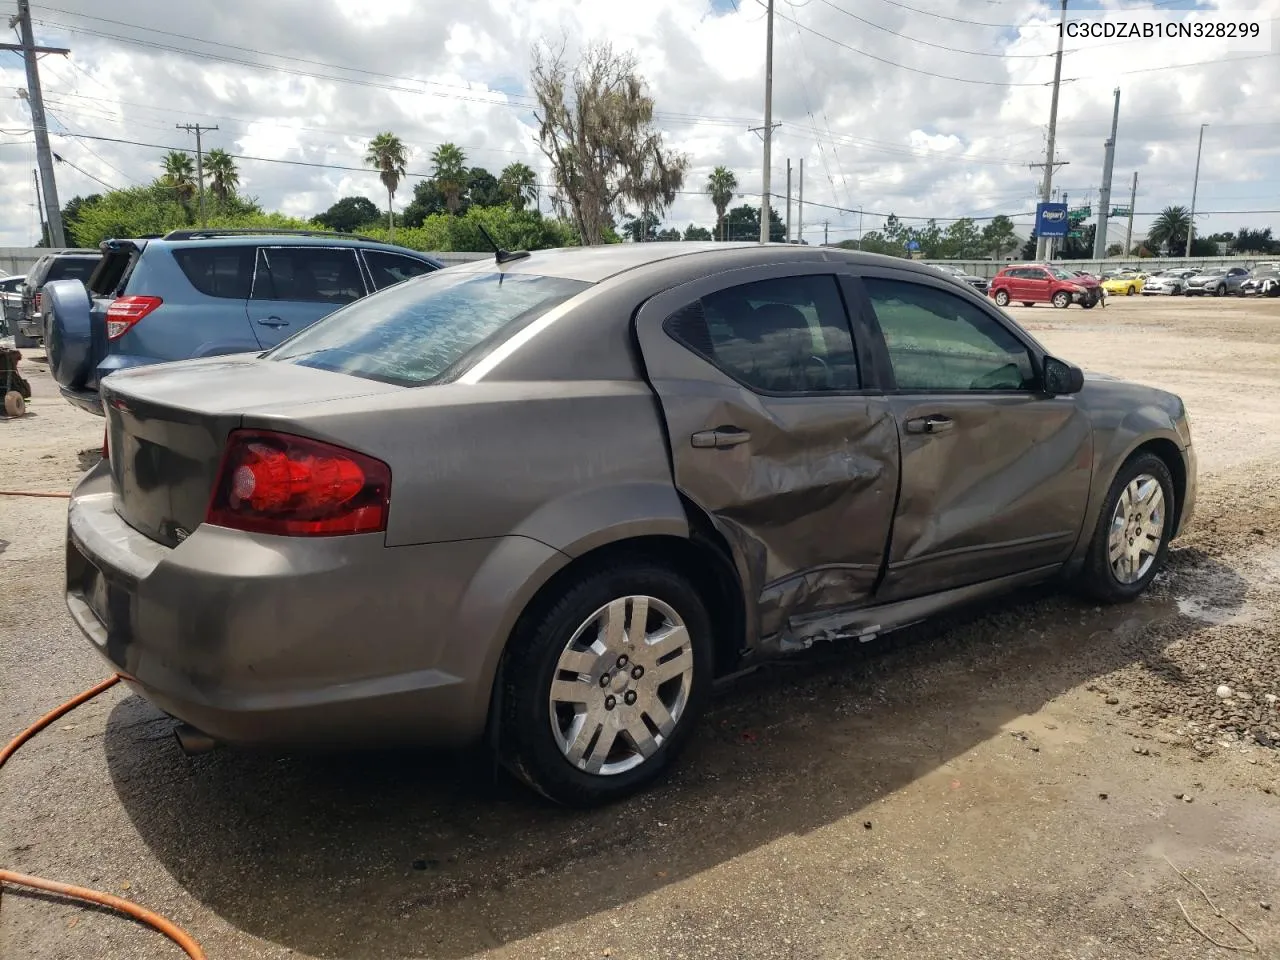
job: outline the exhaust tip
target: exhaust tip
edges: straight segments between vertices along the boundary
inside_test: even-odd
[[[219,742],[209,735],[186,723],[178,723],[174,729],[174,736],[181,750],[188,756],[192,756],[209,752],[219,746]]]

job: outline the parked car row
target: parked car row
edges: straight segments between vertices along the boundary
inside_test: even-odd
[[[77,406],[100,415],[99,384],[114,371],[173,360],[260,351],[274,346],[342,306],[407,279],[439,269],[443,264],[423,254],[348,234],[193,230],[172,232],[159,239],[125,239],[104,241],[86,283],[47,283],[41,304],[50,365],[64,397]]]
[[[1097,305],[1105,295],[1098,279],[1090,275],[1071,271],[1054,264],[1019,264],[1003,267],[990,282],[988,292],[997,305],[1004,307],[1015,301],[1029,307],[1037,303],[1049,303],[1058,308],[1065,308],[1074,303],[1088,309]]]
[[[826,639],[867,640],[965,603],[1034,582],[1068,581],[1103,602],[1131,601],[1148,587],[1194,510],[1197,466],[1183,401],[1162,390],[1086,373],[1049,352],[970,283],[912,261],[830,248],[726,243],[652,243],[508,254],[439,271],[423,257],[350,239],[206,236],[110,244],[90,283],[47,286],[51,351],[64,389],[104,411],[107,457],[80,480],[69,501],[65,594],[71,617],[129,687],[185,723],[179,742],[285,745],[488,744],[515,775],[556,801],[586,805],[624,798],[657,777],[689,739],[715,681]],[[1101,289],[1054,267],[1002,270],[994,298],[1095,303]],[[185,353],[196,360],[138,366]]]

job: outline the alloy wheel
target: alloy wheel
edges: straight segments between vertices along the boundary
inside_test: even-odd
[[[1108,559],[1113,575],[1119,583],[1127,585],[1141,580],[1148,572],[1155,561],[1163,539],[1165,523],[1165,499],[1162,485],[1153,475],[1143,473],[1137,476],[1125,487],[1117,501],[1111,522],[1108,538]]]
[[[688,706],[693,680],[694,659],[689,632],[682,618],[669,604],[650,596],[625,596],[600,607],[577,628],[558,658],[549,693],[551,731],[564,757],[578,769],[605,777],[634,769],[654,755],[675,730]]]

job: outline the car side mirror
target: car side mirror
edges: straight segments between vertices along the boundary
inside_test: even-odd
[[[1045,356],[1043,363],[1043,384],[1044,392],[1051,396],[1068,395],[1080,392],[1083,388],[1084,381],[1083,374],[1080,368],[1050,356]]]

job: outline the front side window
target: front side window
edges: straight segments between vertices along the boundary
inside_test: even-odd
[[[665,322],[664,328],[672,337],[748,388],[767,393],[810,393],[859,389],[860,381],[849,322],[835,276],[813,275],[772,279],[736,286],[710,294],[684,307]]]
[[[429,272],[435,269],[430,263],[402,255],[376,250],[364,250],[364,256],[376,289],[380,290],[398,283]]]
[[[1029,391],[1035,389],[1037,382],[1029,351],[1009,330],[975,305],[951,293],[913,282],[868,277],[863,281],[884,337],[898,389],[910,391]]]
[[[252,297],[256,300],[265,300],[346,304],[365,296],[365,289],[353,248],[296,247],[260,248]]]
[[[416,386],[451,379],[488,351],[560,303],[591,286],[581,281],[522,274],[444,272],[432,273],[381,291],[337,311],[265,354],[266,359],[318,368],[405,386]]]

